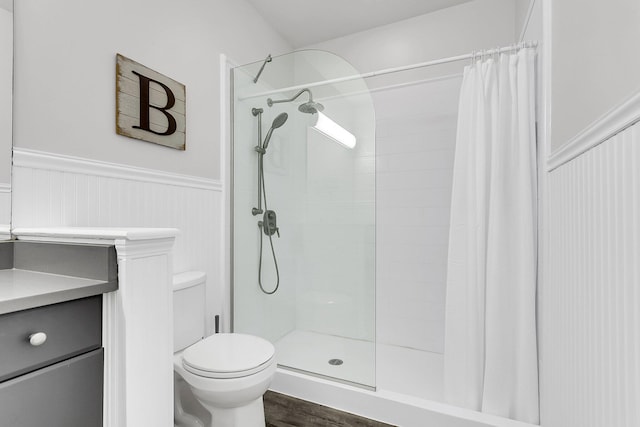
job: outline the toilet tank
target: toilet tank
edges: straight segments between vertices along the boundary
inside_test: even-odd
[[[198,271],[187,272],[173,275],[173,315],[174,337],[174,352],[180,351],[192,344],[196,343],[204,337],[205,333],[205,293],[206,273]]]

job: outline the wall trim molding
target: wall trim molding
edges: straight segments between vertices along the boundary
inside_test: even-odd
[[[222,192],[223,188],[222,182],[217,180],[150,169],[89,159],[17,147],[13,148],[13,167],[19,167],[66,172],[145,182],[201,189]]]
[[[620,132],[631,126],[640,120],[640,89],[633,94],[633,95],[617,106],[613,108],[584,129],[568,142],[552,152],[547,161],[547,171],[550,172],[557,168],[574,159],[594,147],[604,142]]]

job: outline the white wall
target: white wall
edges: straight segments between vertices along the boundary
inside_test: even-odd
[[[515,40],[514,24],[515,8],[514,0],[476,0],[467,3],[380,27],[310,46],[310,48],[318,48],[333,52],[343,57],[362,73],[393,67],[469,53],[475,50],[489,49],[510,44]],[[431,70],[440,74],[460,70],[462,63],[453,67],[439,66]]]
[[[534,41],[538,41],[538,47],[540,48],[543,42],[542,11],[542,0],[516,0],[516,35],[519,39],[519,41],[525,41],[529,42]]]
[[[54,2],[43,0],[16,1],[15,145],[19,147],[214,179],[220,179],[219,53],[224,53],[240,63],[258,60],[270,52],[275,54],[291,48],[244,0],[223,0],[219,1],[191,0],[177,2],[168,0],[100,1],[65,0]],[[187,139],[185,152],[116,135],[115,130],[115,53],[120,53],[186,85],[187,95]]]
[[[0,233],[2,239],[7,238],[10,226],[11,206],[11,157],[12,137],[13,67],[13,24],[12,3],[0,3]]]
[[[596,0],[565,0],[551,2],[552,14],[552,94],[551,149],[556,150],[601,116],[630,96],[631,92],[640,88],[640,56],[635,54],[640,36],[640,2],[633,0],[600,1]]]
[[[13,62],[13,14],[9,11],[3,8],[0,3],[0,183],[5,184],[10,183],[10,174],[12,135],[12,102],[13,98],[12,94],[13,70],[12,66]],[[0,204],[0,208],[5,207]]]
[[[533,3],[535,3],[535,0],[514,0],[515,8],[515,35],[519,38],[521,34],[525,31],[528,25],[529,15],[529,11]]]

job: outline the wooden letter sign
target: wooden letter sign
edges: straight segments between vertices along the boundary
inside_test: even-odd
[[[181,150],[185,150],[186,121],[186,90],[184,85],[177,82],[138,63],[118,54],[116,68],[116,130],[118,134],[170,147]]]

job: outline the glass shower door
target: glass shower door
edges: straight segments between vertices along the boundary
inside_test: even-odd
[[[359,78],[346,78],[359,73],[337,55],[321,51],[300,51],[275,58],[267,64],[257,83],[253,81],[263,63],[255,63],[234,69],[233,182],[233,331],[259,335],[275,343],[279,366],[368,387],[375,387],[375,130],[373,104],[365,83]]]

